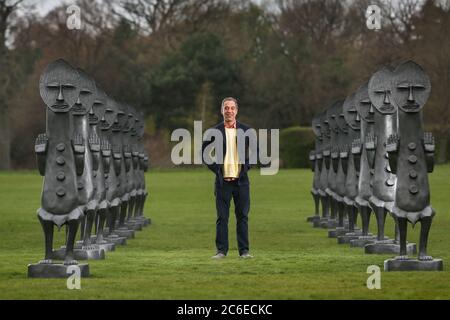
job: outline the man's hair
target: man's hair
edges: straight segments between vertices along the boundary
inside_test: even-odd
[[[232,97],[227,97],[223,99],[221,105],[221,110],[223,110],[224,104],[224,103],[228,101],[232,101],[235,102],[236,106],[237,109],[238,107],[238,103],[237,99],[236,99]]]

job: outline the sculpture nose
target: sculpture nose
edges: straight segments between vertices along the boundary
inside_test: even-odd
[[[374,108],[372,104],[370,104],[369,113],[370,114],[374,114]]]
[[[64,101],[64,98],[62,92],[62,86],[60,86],[59,89],[59,93],[57,97],[57,101],[62,102],[60,101]]]
[[[413,94],[413,87],[411,86],[410,85],[409,90],[408,102],[414,102],[415,100]]]
[[[389,94],[386,90],[384,99],[383,103],[386,104],[390,104]]]
[[[358,113],[357,113],[356,117],[356,121],[359,122],[360,122],[360,117]]]
[[[78,96],[76,103],[77,105],[81,105],[81,102],[79,97]]]

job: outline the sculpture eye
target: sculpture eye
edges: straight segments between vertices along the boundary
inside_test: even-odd
[[[414,84],[413,87],[414,89],[419,90],[425,90],[425,86],[421,84]]]
[[[47,83],[47,88],[52,89],[59,89],[59,84],[57,83],[49,83],[48,85]]]
[[[91,91],[88,89],[82,89],[80,92],[80,94],[85,94],[83,95],[91,94]]]
[[[405,83],[403,83],[398,85],[397,84],[397,89],[400,90],[409,90],[409,84]]]
[[[374,91],[376,94],[384,94],[385,92],[385,90],[379,89],[378,89]]]
[[[67,89],[75,89],[75,86],[69,83],[65,84],[64,85],[63,83],[62,88]]]

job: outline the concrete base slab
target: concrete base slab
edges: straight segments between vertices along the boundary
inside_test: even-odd
[[[395,259],[389,259],[384,261],[384,271],[443,271],[443,263],[442,259],[437,259],[422,261],[415,259],[411,259],[403,260],[393,258]]]
[[[71,273],[67,273],[67,269],[71,266],[62,264],[41,264],[39,263],[35,264],[28,264],[28,278],[67,278],[73,274],[73,270]],[[89,277],[90,274],[89,269],[89,265],[86,263],[76,265],[80,268],[80,273],[81,277]]]

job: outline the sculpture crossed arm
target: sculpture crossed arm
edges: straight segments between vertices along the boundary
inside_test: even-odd
[[[116,175],[119,176],[121,172],[121,168],[122,154],[120,146],[116,144],[113,144],[112,149],[113,161],[113,165]]]
[[[400,139],[397,134],[391,134],[388,138],[386,144],[386,149],[388,153],[389,157],[389,165],[392,171],[392,173],[396,174],[397,172],[398,152],[399,147]]]
[[[310,166],[312,171],[314,172],[315,168],[315,159],[316,161],[315,151],[313,150],[311,150],[309,154]]]
[[[124,157],[125,167],[126,172],[129,172],[131,167],[131,159],[132,155],[131,153],[131,149],[129,145],[124,145],[124,151],[123,153]]]
[[[93,162],[93,170],[96,171],[98,170],[100,158],[100,140],[98,136],[94,133],[90,135],[89,140],[89,147],[91,151]]]
[[[352,146],[351,151],[354,158],[354,162],[355,168],[357,171],[358,172],[360,172],[361,151],[362,150],[361,146],[361,139],[356,139],[352,142]]]
[[[105,174],[108,174],[110,170],[110,165],[111,151],[111,147],[108,141],[106,140],[101,140],[101,149],[103,165]]]
[[[348,165],[348,161],[349,155],[348,157],[349,146],[346,144],[344,144],[340,149],[339,158],[340,156],[342,168],[345,174],[347,174]]]
[[[366,137],[365,143],[365,147],[367,154],[369,164],[372,169],[374,169],[375,156],[377,143],[377,137],[372,134],[368,134]]]
[[[39,134],[35,142],[35,150],[38,169],[41,176],[45,176],[46,155],[47,151],[48,139],[47,135],[44,132],[43,134]]]
[[[434,138],[431,132],[425,132],[424,134],[423,141],[423,145],[425,153],[427,169],[428,172],[433,172],[434,168],[434,163],[435,143]]]
[[[84,168],[84,158],[85,152],[84,139],[81,134],[74,134],[72,141],[72,147],[74,152],[75,160],[76,173],[79,177],[83,174]]]
[[[333,171],[336,172],[338,171],[339,159],[339,150],[337,146],[335,146],[331,148],[331,162]]]

